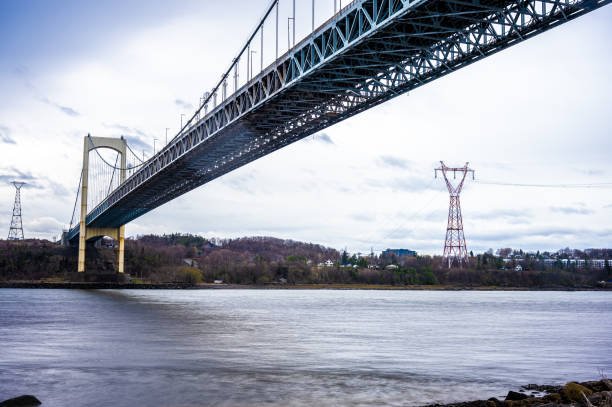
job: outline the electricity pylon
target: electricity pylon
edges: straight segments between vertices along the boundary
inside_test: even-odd
[[[450,195],[447,229],[443,257],[448,263],[448,267],[456,266],[461,267],[468,264],[468,257],[464,233],[460,203],[460,195],[467,173],[471,171],[474,180],[474,170],[469,168],[467,161],[464,167],[448,167],[440,160],[441,167],[434,170],[436,179],[438,171],[442,172],[445,181]],[[453,179],[457,179],[457,173],[459,173],[459,181],[456,186],[450,181],[447,174],[453,172]]]
[[[14,181],[11,183],[15,186],[16,190],[13,212],[10,228],[9,229],[8,240],[23,240],[24,236],[22,222],[20,191],[21,187],[26,183]]]

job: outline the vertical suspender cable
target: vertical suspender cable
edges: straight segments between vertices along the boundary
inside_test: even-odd
[[[315,26],[315,0],[312,0],[312,28],[311,32],[314,32]]]

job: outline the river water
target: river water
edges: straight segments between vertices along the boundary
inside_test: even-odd
[[[83,406],[303,406],[407,406],[504,396],[507,391],[529,383],[547,384],[599,378],[599,371],[612,374],[612,292],[539,292],[275,290],[38,290],[0,289],[0,400],[23,394],[35,394],[46,407]]]

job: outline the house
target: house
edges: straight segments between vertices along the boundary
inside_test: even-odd
[[[520,265],[516,265],[514,269],[514,270],[518,272],[519,271],[523,271],[523,267],[519,264]]]
[[[328,259],[327,261],[319,263],[317,265],[318,268],[331,267],[335,266],[334,265],[334,263],[330,260]]]
[[[399,266],[392,264],[385,266],[386,271],[387,270],[396,270],[400,267]]]
[[[198,267],[198,265],[197,261],[191,258],[184,258],[183,261],[186,264],[191,267]]]

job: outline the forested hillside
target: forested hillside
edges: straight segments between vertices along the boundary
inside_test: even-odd
[[[198,236],[183,234],[148,235],[126,240],[125,271],[137,282],[187,282],[192,283],[222,281],[223,283],[256,285],[269,284],[380,284],[397,286],[414,285],[445,285],[457,287],[495,286],[500,287],[593,287],[610,278],[610,266],[603,269],[571,269],[541,268],[541,264],[523,262],[525,269],[520,271],[504,266],[501,258],[487,253],[470,258],[471,268],[448,270],[439,256],[396,256],[380,255],[357,256],[319,245],[269,237],[245,237],[233,239],[208,239]],[[59,281],[70,279],[76,268],[77,248],[68,248],[43,240],[0,241],[0,281],[27,281],[36,280]],[[103,241],[95,247],[87,247],[87,268],[89,272],[116,273],[116,252],[112,241]]]

